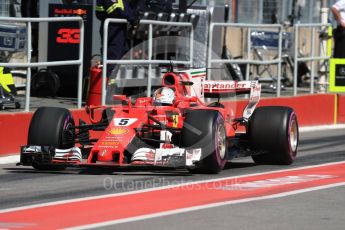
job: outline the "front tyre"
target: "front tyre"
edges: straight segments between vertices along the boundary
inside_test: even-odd
[[[41,107],[36,110],[31,120],[28,135],[28,145],[37,146],[50,146],[61,149],[66,149],[74,147],[75,136],[74,125],[74,121],[70,112],[70,111],[64,108],[50,107]],[[61,170],[66,168],[63,166],[43,163],[37,161],[33,161],[32,165],[35,169],[42,170]]]
[[[268,164],[289,165],[293,163],[296,158],[299,138],[298,123],[296,114],[293,109],[287,107],[269,106],[267,107],[260,107],[256,109],[249,121],[248,131],[251,147],[254,151],[263,152],[263,154],[251,156],[255,163],[264,164]]]
[[[191,172],[196,173],[198,172],[203,173],[219,173],[224,167],[226,163],[227,159],[227,150],[226,133],[223,116],[217,111],[209,110],[192,110],[187,112],[183,127],[181,136],[182,146],[188,149],[193,149],[202,148],[202,157],[201,162],[197,163],[196,168],[190,170]]]

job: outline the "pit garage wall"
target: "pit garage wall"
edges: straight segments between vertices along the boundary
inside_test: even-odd
[[[337,105],[337,123],[345,123],[345,95],[340,95],[338,96]]]
[[[323,94],[325,95],[311,95],[295,97],[281,98],[275,98],[269,99],[265,98],[261,100],[258,106],[266,106],[270,105],[287,106],[294,108],[297,114],[300,127],[301,126],[329,125],[337,123],[345,123],[345,95]],[[26,144],[29,125],[32,113],[6,113],[0,114],[0,156],[3,155],[15,154],[19,153],[20,146]],[[77,122],[80,118],[88,122],[88,118],[84,111],[84,110],[73,110],[73,116]],[[237,103],[237,116],[241,116],[243,109],[246,105],[246,101],[241,101]],[[231,103],[223,103],[228,105]]]
[[[261,99],[257,107],[264,106],[286,106],[290,107],[294,109],[296,113],[298,118],[299,126],[307,126],[326,125],[330,125],[340,123],[345,123],[345,96],[335,95],[327,94],[329,95],[323,94],[325,95],[309,95],[296,97]],[[243,110],[247,103],[245,100],[237,105],[237,117],[242,115]]]

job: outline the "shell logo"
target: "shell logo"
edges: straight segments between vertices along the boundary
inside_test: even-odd
[[[112,129],[108,130],[108,134],[115,135],[121,135],[126,134],[130,131],[126,128],[110,128]]]

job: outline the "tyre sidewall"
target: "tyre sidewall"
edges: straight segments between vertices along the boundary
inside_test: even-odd
[[[216,146],[217,142],[216,137],[216,133],[220,125],[224,130],[225,133],[224,119],[218,111],[202,110],[192,110],[188,111],[182,131],[182,147],[185,147],[187,149],[195,149],[202,148],[202,160],[197,164],[196,168],[196,172],[217,173],[223,169],[226,163],[227,159],[227,155],[225,153],[224,159],[221,158]]]
[[[49,146],[62,149],[66,149],[74,147],[74,130],[72,130],[71,136],[73,140],[67,141],[64,132],[70,125],[74,126],[74,121],[72,116],[69,110],[63,108],[51,107],[42,107],[37,109],[32,118],[29,129],[28,136],[28,145]],[[67,166],[47,163],[43,163],[34,161],[32,163],[33,168],[40,170],[56,171],[57,170],[64,170]]]
[[[291,164],[296,158],[297,149],[293,151],[290,144],[290,133],[292,122],[295,120],[297,127],[297,144],[298,142],[298,126],[297,117],[294,111],[290,107],[269,106],[265,107],[260,107],[256,109],[249,123],[249,136],[251,148],[256,151],[263,151],[267,153],[263,155],[253,156],[253,159],[257,162],[261,163],[284,164]]]
[[[52,146],[56,148],[60,148],[64,149],[73,147],[75,143],[66,143],[63,131],[67,129],[69,125],[75,125],[71,114],[69,110],[63,108],[49,107],[40,107],[35,113],[30,123],[29,131],[28,136],[28,145]]]

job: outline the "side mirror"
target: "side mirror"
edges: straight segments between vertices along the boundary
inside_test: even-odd
[[[187,86],[192,86],[194,83],[190,81],[181,81],[181,84]]]
[[[122,101],[120,102],[125,101],[126,101],[126,95],[113,95],[113,100],[116,101]]]
[[[100,122],[100,120],[103,118],[101,117],[102,111],[106,108],[103,106],[94,106],[90,105],[92,106],[85,106],[85,110],[89,117],[90,121],[94,124]],[[96,119],[95,116],[95,109],[96,111]],[[99,120],[96,120],[97,119]]]
[[[91,111],[89,106],[87,106],[89,105],[85,106],[85,110],[88,115],[90,114],[90,110]]]

